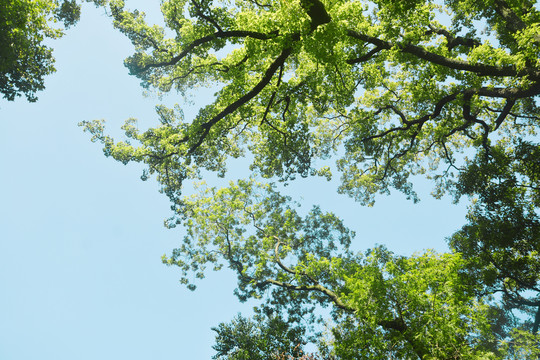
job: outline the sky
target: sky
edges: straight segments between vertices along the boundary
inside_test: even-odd
[[[155,181],[140,181],[143,166],[136,164],[123,165],[105,157],[99,144],[94,144],[77,124],[82,120],[106,119],[108,133],[118,136],[124,119],[138,117],[140,129],[158,124],[153,107],[161,101],[154,95],[144,95],[137,79],[129,76],[122,60],[134,50],[127,38],[114,29],[104,11],[85,4],[80,22],[61,39],[50,43],[54,50],[57,72],[46,79],[46,90],[38,94],[38,103],[28,103],[23,97],[11,102],[0,99],[0,360],[211,359],[215,335],[210,328],[231,319],[239,312],[249,314],[254,303],[240,304],[233,294],[236,276],[230,271],[210,273],[193,293],[178,282],[180,271],[162,264],[160,257],[179,245],[184,229],[164,229],[163,220],[171,215],[168,201]],[[318,179],[302,179],[284,188],[285,192],[309,207],[314,203],[342,217],[348,227],[356,231],[355,249],[362,250],[379,243],[402,255],[430,248],[446,250],[445,239],[464,224],[465,204],[451,205],[451,199],[435,200],[429,196],[430,183],[420,181],[417,188],[423,201],[415,205],[399,193],[380,197],[373,208],[363,207],[336,191],[337,182]],[[152,20],[159,21],[158,1],[126,1],[128,7],[146,11]],[[236,162],[226,180],[238,177],[249,165],[241,160]],[[194,90],[198,99],[209,100],[213,94],[206,90]],[[195,113],[198,106],[186,107],[182,104],[187,119]],[[163,101],[169,104],[183,100],[172,94]],[[208,184],[224,183],[208,174]]]

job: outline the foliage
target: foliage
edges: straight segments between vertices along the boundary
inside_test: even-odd
[[[143,12],[126,10],[122,0],[109,2],[114,25],[132,41],[136,52],[124,61],[131,74],[139,78],[143,86],[165,93],[176,89],[187,101],[199,85],[218,88],[214,98],[192,119],[184,119],[181,108],[157,107],[160,125],[140,132],[132,119],[123,126],[129,140],[117,142],[105,133],[103,121],[84,122],[85,130],[104,145],[104,154],[124,163],[135,161],[147,164],[143,179],[155,174],[175,213],[168,226],[183,225],[188,235],[164,262],[181,268],[183,282],[193,289],[193,277],[203,278],[207,266],[232,268],[238,276],[238,299],[262,298],[262,311],[288,315],[288,321],[316,324],[316,306],[330,306],[335,324],[330,341],[320,343],[325,355],[349,358],[489,359],[524,354],[534,355],[538,347],[536,333],[540,324],[538,185],[540,155],[536,135],[539,117],[536,98],[540,93],[540,12],[532,0],[361,1],[341,0],[163,0],[162,7],[166,28],[146,24]],[[434,180],[436,197],[450,191],[457,199],[464,195],[474,198],[466,225],[449,240],[454,253],[441,255],[428,252],[407,258],[396,256],[380,246],[360,256],[348,249],[353,235],[337,217],[316,207],[303,216],[289,198],[280,195],[272,185],[256,183],[255,177],[290,182],[297,176],[319,175],[330,179],[336,170],[325,163],[332,156],[341,179],[339,190],[363,204],[373,205],[376,194],[396,189],[417,201],[411,178],[420,174]],[[201,187],[197,195],[182,197],[183,181],[199,178],[203,169],[225,176],[228,160],[250,153],[253,176],[222,189]]]
[[[408,258],[397,256],[381,247],[370,250],[364,255],[354,254],[349,250],[352,234],[333,214],[323,212],[316,207],[303,217],[278,193],[270,185],[242,180],[220,189],[212,188],[204,189],[186,201],[181,214],[188,234],[179,248],[174,250],[172,256],[163,260],[166,264],[179,266],[184,272],[183,282],[189,283],[188,274],[194,271],[197,278],[203,278],[207,263],[217,269],[226,266],[237,272],[239,285],[236,292],[240,299],[264,298],[263,311],[287,313],[289,322],[308,321],[315,324],[317,306],[333,305],[332,317],[340,325],[333,330],[334,342],[327,349],[328,355],[344,358],[382,357],[390,355],[400,358],[469,358],[490,353],[494,340],[490,332],[490,309],[482,298],[477,298],[475,291],[475,285],[465,273],[464,262],[459,255],[427,253]]]
[[[75,24],[80,18],[80,5],[74,0],[3,0],[0,4],[0,93],[8,100],[13,101],[17,96],[25,95],[28,101],[37,101],[36,92],[44,89],[44,77],[54,72],[54,61],[51,48],[45,44],[45,39],[56,39],[64,35],[64,30]],[[58,22],[63,22],[63,27],[57,27]],[[101,3],[96,0],[96,4]]]
[[[277,357],[284,354],[287,354],[293,357],[298,357],[302,355],[301,345],[304,341],[303,337],[304,333],[304,329],[300,327],[291,327],[282,319],[278,317],[265,317],[257,314],[252,320],[239,315],[228,324],[222,323],[212,329],[217,333],[216,338],[216,343],[213,347],[217,352],[213,359],[222,360],[266,360],[271,356]]]
[[[342,177],[340,191],[371,205],[377,192],[386,193],[393,187],[416,199],[409,176],[428,172],[438,180],[441,190],[452,175],[460,151],[467,148],[483,150],[499,137],[516,137],[536,127],[538,109],[532,98],[540,93],[538,59],[538,22],[540,15],[533,2],[492,0],[483,2],[464,0],[445,1],[444,5],[429,1],[377,1],[369,2],[342,0],[265,1],[239,0],[228,2],[205,0],[170,0],[161,2],[167,28],[147,25],[142,12],[125,10],[123,1],[117,0],[110,4],[115,26],[130,38],[137,51],[124,62],[130,71],[141,80],[143,86],[165,92],[175,89],[186,96],[197,86],[219,86],[215,100],[201,109],[196,117],[186,121],[171,110],[160,107],[161,126],[142,132],[128,126],[128,133],[140,146],[114,141],[101,133],[99,123],[88,123],[87,128],[106,144],[106,153],[121,161],[141,161],[148,165],[150,173],[156,173],[165,190],[173,199],[180,194],[182,180],[196,176],[200,168],[224,173],[228,157],[241,157],[247,149],[254,155],[252,168],[265,177],[276,177],[282,180],[313,174],[331,175],[329,169],[315,165],[338,151],[337,165]],[[479,20],[486,24],[486,29],[476,28]]]
[[[490,311],[482,298],[477,299],[473,291],[474,286],[464,274],[464,264],[458,255],[445,254],[440,255],[430,252],[408,258],[395,256],[383,249],[374,249],[368,255],[359,268],[346,278],[351,292],[345,297],[355,310],[356,318],[354,322],[346,322],[341,326],[334,330],[334,348],[341,358],[382,358],[411,359],[417,356],[424,359],[469,358],[478,358],[491,354],[493,340],[490,331]]]
[[[532,334],[528,331],[518,330],[516,329],[512,331],[512,339],[509,341],[503,342],[502,346],[502,350],[505,358],[518,360],[521,359],[538,359],[540,356],[540,351],[538,344],[540,341],[540,336]]]
[[[540,221],[537,210],[540,205],[540,148],[536,145],[521,140],[511,147],[494,146],[490,149],[490,157],[481,154],[468,164],[461,174],[456,190],[457,195],[474,195],[478,197],[470,209],[468,217],[469,223],[450,238],[450,245],[470,260],[470,269],[480,278],[476,280],[483,285],[488,293],[501,293],[506,307],[534,313],[533,317],[532,332],[536,333],[540,324],[540,264],[538,260],[540,251]]]

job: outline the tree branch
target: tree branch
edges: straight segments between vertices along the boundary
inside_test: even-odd
[[[527,26],[513,11],[507,4],[504,0],[496,0],[492,2],[497,14],[501,16],[505,20],[507,27],[509,31],[514,33],[522,30],[526,28]]]
[[[462,60],[449,58],[443,56],[426,50],[423,48],[415,45],[394,43],[387,41],[352,30],[347,31],[348,36],[370,43],[383,49],[391,49],[395,47],[406,53],[410,54],[434,64],[440,65],[451,69],[468,71],[483,76],[512,77],[520,77],[529,76],[529,78],[536,81],[540,81],[540,70],[532,68],[526,68],[518,70],[513,66],[498,66],[482,64],[472,64]]]
[[[347,63],[351,65],[352,65],[368,61],[370,59],[377,53],[383,50],[383,48],[377,46],[364,55],[358,58],[345,60]]]
[[[364,138],[363,141],[373,140],[374,139],[383,137],[393,132],[406,130],[410,129],[413,125],[417,125],[422,124],[431,119],[433,119],[439,115],[445,105],[457,98],[458,93],[454,93],[446,96],[441,99],[436,105],[434,111],[430,114],[425,115],[417,119],[413,120],[408,120],[403,121],[405,124],[405,126],[391,128],[381,133]],[[401,112],[396,113],[404,120],[404,116]],[[393,106],[389,106],[388,109],[393,108]],[[393,111],[396,112],[397,108]],[[375,112],[379,113],[380,111]]]
[[[445,36],[447,40],[447,46],[448,50],[452,50],[454,48],[460,45],[465,46],[471,48],[476,47],[482,45],[478,40],[472,39],[459,36],[455,36],[446,30],[441,28],[437,28],[430,24],[429,26],[430,30],[425,33],[428,35],[434,33]]]
[[[277,69],[281,67],[292,51],[290,47],[283,50],[279,56],[274,61],[265,72],[263,78],[251,90],[229,105],[212,119],[201,125],[203,131],[198,141],[189,149],[188,154],[192,154],[202,143],[210,131],[211,127],[225,117],[233,112],[259,94],[270,81]]]
[[[233,30],[232,31],[216,32],[198,39],[187,45],[185,49],[181,53],[167,61],[156,63],[148,64],[139,69],[136,73],[140,73],[152,68],[174,65],[188,55],[195,48],[209,42],[213,41],[217,39],[240,38],[250,37],[255,39],[266,40],[274,38],[278,35],[278,31],[274,31],[270,33],[263,33],[251,31]]]
[[[300,0],[301,7],[306,11],[308,15],[311,19],[311,30],[313,31],[319,26],[323,24],[329,23],[332,19],[326,10],[323,3],[319,0]]]
[[[491,131],[491,128],[483,121],[478,119],[470,114],[470,98],[474,95],[499,98],[504,98],[508,99],[505,108],[509,113],[516,99],[528,97],[535,95],[540,94],[540,82],[527,89],[513,88],[471,88],[445,96],[438,101],[433,112],[423,116],[414,120],[406,120],[404,114],[392,105],[380,109],[373,115],[376,115],[386,109],[390,109],[396,113],[401,119],[404,126],[394,127],[377,134],[364,138],[363,141],[366,141],[381,138],[393,132],[409,130],[413,125],[419,125],[424,123],[439,116],[444,106],[458,98],[458,95],[463,94],[466,101],[463,109],[464,118],[467,120],[464,125],[450,131],[447,136],[454,134],[456,131],[465,130],[470,124],[475,123],[481,124],[487,130]],[[503,122],[507,115],[501,113],[496,121]],[[495,130],[501,125],[497,124]]]
[[[202,19],[206,21],[215,27],[218,31],[219,32],[223,32],[222,28],[219,25],[214,19],[204,14],[201,5],[195,0],[190,0],[193,4],[197,11],[197,15]]]
[[[275,246],[274,249],[274,258],[279,267],[283,270],[291,274],[296,276],[297,272],[289,268],[282,263],[279,256],[279,247],[280,247],[282,243],[278,237],[274,235],[274,237],[277,241]]]
[[[516,101],[513,99],[507,99],[506,103],[504,107],[500,113],[495,123],[494,131],[498,129],[502,123],[506,118],[510,112]]]
[[[332,302],[339,308],[348,312],[354,312],[355,309],[347,305],[332,291],[319,284],[313,285],[295,285],[288,283],[282,282],[272,279],[268,279],[264,281],[263,280],[262,284],[268,283],[291,290],[300,291],[317,291],[322,293],[329,297]]]

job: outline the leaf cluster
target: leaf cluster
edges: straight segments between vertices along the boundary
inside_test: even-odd
[[[81,12],[81,5],[75,0],[5,0],[0,3],[0,94],[9,101],[13,101],[17,97],[24,95],[28,101],[33,102],[37,101],[36,93],[44,89],[44,77],[55,72],[54,61],[51,48],[45,44],[45,39],[56,39],[62,37],[65,30],[78,22]],[[90,0],[84,0],[99,5],[104,5],[106,1]],[[58,26],[59,21],[64,26]]]
[[[540,156],[536,135],[540,117],[536,99],[540,93],[539,34],[540,12],[531,0],[362,1],[340,0],[162,0],[165,28],[146,23],[143,12],[126,10],[123,0],[113,0],[109,5],[115,27],[128,36],[136,50],[124,63],[143,86],[160,94],[175,90],[188,101],[200,86],[216,88],[215,96],[191,119],[185,119],[180,108],[157,107],[160,125],[140,132],[131,118],[124,127],[128,140],[118,142],[105,134],[103,121],[82,123],[96,141],[103,142],[105,154],[125,163],[136,161],[148,166],[142,178],[155,174],[175,213],[167,226],[183,225],[186,235],[178,248],[162,262],[181,268],[182,282],[194,289],[194,279],[203,278],[207,269],[231,268],[239,278],[236,293],[240,300],[261,299],[260,313],[286,315],[289,322],[315,324],[322,319],[314,309],[330,305],[333,322],[328,341],[320,341],[324,357],[352,358],[489,359],[535,355],[538,347],[536,333],[540,324],[538,220]],[[356,255],[349,248],[353,235],[336,216],[317,207],[304,214],[272,184],[259,183],[254,179],[288,182],[299,176],[323,176],[330,180],[336,168],[342,179],[338,190],[363,204],[373,205],[377,194],[397,189],[414,201],[419,200],[411,180],[420,174],[434,180],[436,197],[450,191],[458,201],[463,195],[473,198],[466,225],[449,239],[453,253],[440,255],[430,252],[402,258],[381,247]],[[201,186],[196,195],[183,197],[183,181],[198,178],[204,169],[226,176],[227,159],[240,157],[250,154],[252,177],[221,189]],[[239,320],[224,332],[232,332],[252,326]],[[326,166],[328,158],[335,158],[335,167]]]

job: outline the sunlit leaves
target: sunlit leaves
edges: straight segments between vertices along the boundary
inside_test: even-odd
[[[204,277],[209,266],[216,270],[227,266],[238,275],[238,299],[264,299],[261,311],[287,313],[291,322],[306,318],[312,324],[315,306],[333,305],[335,325],[327,350],[345,358],[367,358],[488,359],[515,351],[521,355],[519,346],[505,348],[496,342],[511,339],[510,310],[517,306],[531,318],[533,308],[539,308],[539,296],[523,297],[528,290],[538,291],[538,204],[538,145],[533,142],[540,118],[536,101],[540,91],[538,12],[532,1],[466,0],[429,1],[267,0],[171,0],[161,3],[167,28],[147,25],[141,12],[125,10],[122,0],[110,3],[115,26],[132,40],[136,52],[125,61],[131,73],[141,79],[143,86],[161,93],[177,90],[184,97],[194,96],[201,85],[217,89],[193,118],[184,118],[180,112],[158,106],[160,125],[140,132],[130,119],[124,127],[128,140],[118,142],[104,134],[102,122],[85,123],[85,129],[104,145],[105,153],[122,162],[137,161],[149,165],[144,177],[155,173],[175,212],[167,226],[183,225],[187,232],[183,242],[163,262],[181,268],[181,281],[193,290],[195,280]],[[439,255],[429,252],[404,258],[378,247],[364,255],[353,254],[348,248],[352,233],[334,216],[315,207],[305,215],[272,185],[257,183],[255,177],[290,182],[297,176],[319,175],[330,179],[333,169],[324,161],[334,156],[342,180],[338,190],[364,204],[373,205],[377,194],[397,189],[416,202],[412,179],[420,174],[436,181],[436,197],[448,192],[475,197],[467,223],[450,241],[456,254]],[[183,183],[208,169],[224,177],[228,160],[250,153],[252,177],[221,189],[201,186],[192,197],[181,197]],[[503,306],[492,306],[495,300],[485,295],[503,292]],[[513,323],[536,332],[540,323],[540,311],[534,325]]]
[[[13,100],[17,97],[23,95],[32,102],[37,100],[36,92],[44,89],[44,77],[54,72],[54,59],[52,55],[52,49],[43,43],[46,38],[56,39],[63,35],[63,29],[56,26],[57,22],[62,21],[66,28],[76,23],[80,16],[80,6],[73,0],[66,0],[62,1],[56,0],[5,0],[0,5],[0,93],[8,100]]]
[[[265,288],[268,279],[280,278],[280,281],[298,285],[308,281],[282,269],[276,259],[288,262],[292,259],[300,267],[310,267],[308,257],[315,256],[316,260],[347,256],[348,248],[352,234],[333,214],[324,213],[316,207],[304,217],[300,216],[289,198],[282,196],[269,185],[260,184],[252,180],[241,180],[223,189],[201,187],[199,194],[184,198],[179,211],[177,222],[182,224],[187,228],[188,234],[180,248],[174,250],[171,257],[163,257],[166,264],[179,266],[183,270],[183,282],[190,282],[189,274],[194,270],[202,272],[206,264],[213,263],[219,267],[226,265],[238,273],[242,291],[258,293]]]
[[[498,118],[510,98],[520,115],[535,116],[535,110],[524,107],[529,89],[536,81],[536,9],[524,11],[513,5],[508,10],[502,2],[448,1],[443,5],[429,1],[392,2],[384,1],[364,2],[339,0],[322,2],[280,1],[239,1],[230,2],[169,0],[161,4],[168,30],[146,24],[143,13],[126,10],[122,1],[113,1],[110,8],[117,28],[129,36],[136,48],[136,53],[125,61],[130,71],[141,79],[143,86],[165,92],[175,89],[186,96],[199,86],[219,86],[216,97],[192,119],[183,119],[173,130],[181,140],[165,137],[172,147],[143,139],[139,142],[149,155],[137,159],[155,168],[155,158],[166,160],[177,155],[191,164],[224,174],[228,157],[238,157],[247,150],[253,154],[252,168],[265,177],[289,180],[299,175],[319,174],[316,161],[333,153],[343,154],[337,165],[342,173],[341,191],[364,203],[372,204],[377,193],[387,193],[393,187],[416,199],[409,177],[425,173],[443,182],[456,174],[455,153],[465,149],[472,151],[497,138],[499,128],[518,136],[520,129],[506,125],[514,113]],[[491,29],[501,34],[498,43],[476,31],[474,20],[484,19]],[[444,16],[455,24],[454,28],[445,25]],[[178,194],[181,188],[171,189],[171,193]],[[521,20],[508,23],[517,16]],[[195,173],[186,168],[184,174]]]

